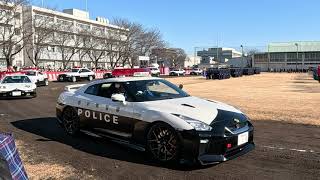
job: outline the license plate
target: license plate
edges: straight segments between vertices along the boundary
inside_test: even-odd
[[[249,133],[248,132],[244,132],[246,133],[243,133],[239,135],[238,136],[238,146],[244,144],[248,142],[249,137]]]
[[[21,91],[13,91],[12,94],[12,96],[21,96]]]

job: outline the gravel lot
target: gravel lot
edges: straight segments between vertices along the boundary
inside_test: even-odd
[[[248,154],[239,158],[214,166],[210,166],[201,168],[165,167],[154,163],[145,157],[144,153],[136,151],[109,141],[85,136],[74,138],[68,137],[55,121],[55,102],[57,97],[67,83],[52,83],[47,87],[41,87],[38,91],[38,97],[34,99],[12,100],[0,100],[0,131],[13,132],[27,172],[31,179],[164,179],[168,180],[173,179],[318,179],[320,175],[320,113],[319,109],[320,103],[320,84],[306,74],[279,74],[263,73],[263,74],[225,80],[206,80],[200,77],[191,77],[169,78],[167,79],[176,84],[184,83],[184,89],[192,95],[222,101],[238,107],[248,114],[255,126],[255,135],[256,149]]]

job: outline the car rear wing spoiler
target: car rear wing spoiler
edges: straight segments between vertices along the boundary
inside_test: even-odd
[[[76,85],[70,85],[65,87],[65,91],[72,92],[76,91],[76,90],[85,85],[87,84],[78,84]]]

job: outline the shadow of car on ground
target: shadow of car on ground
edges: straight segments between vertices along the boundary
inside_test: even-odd
[[[113,142],[109,139],[95,137],[91,136],[81,133],[76,137],[72,137],[66,134],[63,129],[58,123],[56,117],[48,117],[44,118],[27,119],[11,122],[12,125],[17,128],[24,131],[43,137],[35,140],[38,141],[44,142],[51,141],[55,141],[72,147],[78,150],[98,156],[124,161],[159,167],[162,167],[175,170],[188,171],[196,169],[200,169],[210,167],[208,166],[200,166],[197,164],[160,164],[154,161],[148,156],[146,154],[148,153],[135,150],[124,145]],[[51,149],[51,153],[55,153]]]

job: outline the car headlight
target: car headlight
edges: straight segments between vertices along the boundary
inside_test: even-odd
[[[208,125],[207,124],[202,122],[189,117],[177,114],[172,114],[182,119],[188,123],[197,131],[211,131],[212,129],[212,127]]]
[[[25,88],[31,88],[31,85],[25,85]]]
[[[0,84],[0,89],[6,89],[6,86],[1,86]]]

